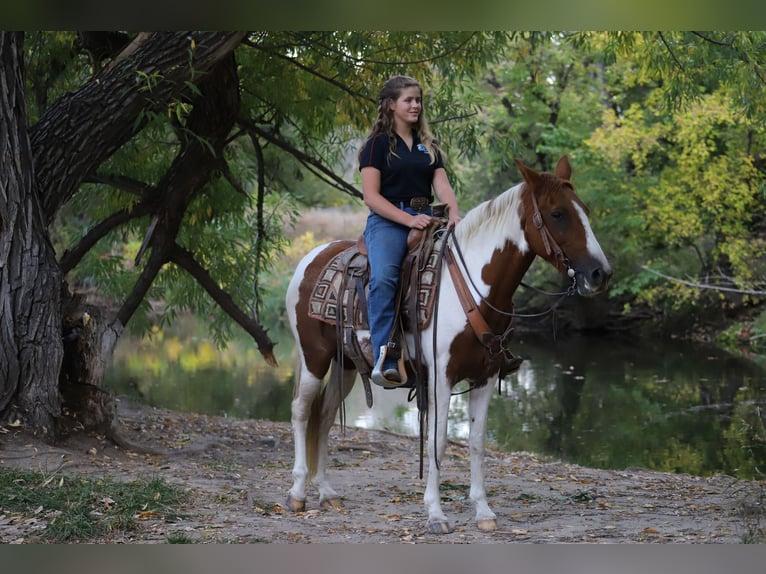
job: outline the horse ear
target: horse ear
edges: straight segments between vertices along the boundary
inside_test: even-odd
[[[538,186],[534,185],[540,180],[540,176],[537,172],[525,165],[518,159],[514,159],[514,160],[522,175],[527,184],[534,188]]]
[[[570,164],[566,155],[564,155],[559,160],[554,171],[554,175],[562,179],[566,180],[570,180],[572,173],[572,169]]]

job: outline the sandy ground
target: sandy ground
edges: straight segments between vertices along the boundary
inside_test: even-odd
[[[164,543],[171,537],[182,536],[199,543],[574,543],[742,543],[760,521],[752,518],[764,498],[765,484],[720,476],[704,478],[631,469],[616,471],[590,469],[560,462],[542,460],[532,454],[489,451],[486,461],[489,502],[498,517],[498,530],[484,533],[476,528],[468,495],[469,472],[468,447],[451,442],[443,468],[443,507],[455,529],[450,535],[427,534],[422,499],[425,482],[419,478],[418,439],[376,431],[333,428],[331,439],[331,479],[343,499],[343,509],[320,509],[313,489],[304,512],[291,514],[282,506],[291,483],[292,437],[289,424],[179,413],[140,405],[120,398],[119,418],[124,436],[137,445],[162,450],[164,454],[144,454],[120,447],[102,437],[80,434],[53,448],[14,428],[0,433],[0,465],[46,472],[126,480],[159,476],[192,492],[178,519],[170,521],[148,516],[138,532],[116,533],[95,542]],[[0,543],[34,542],[45,522],[45,515],[22,519],[4,514],[0,500]]]

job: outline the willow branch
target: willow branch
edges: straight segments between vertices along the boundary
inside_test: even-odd
[[[662,42],[675,63],[679,70],[684,71],[684,67],[678,59],[670,46],[667,41],[663,33],[659,32],[658,34]]]
[[[256,234],[255,249],[255,269],[253,289],[254,299],[253,316],[257,319],[259,315],[261,302],[258,285],[259,280],[263,246],[265,239],[264,210],[264,203],[266,190],[265,169],[265,159],[262,147],[255,134],[251,132],[249,135],[254,149],[258,165],[257,188]]]
[[[104,175],[96,174],[83,180],[85,183],[104,184],[125,192],[135,195],[143,197],[152,190],[152,186],[144,182],[120,175],[115,176],[111,175]]]
[[[330,184],[342,191],[354,197],[361,199],[362,195],[355,187],[349,184],[320,162],[292,145],[271,133],[260,128],[248,120],[240,119],[239,122],[249,133],[254,133],[294,156],[299,161],[306,166],[310,166],[316,170]]]
[[[742,289],[730,287],[726,287],[705,283],[701,283],[689,281],[667,275],[652,269],[642,264],[641,268],[664,279],[698,289],[706,289],[739,294],[761,296],[766,296],[766,291],[762,290],[746,289]]]
[[[151,213],[152,209],[148,204],[142,203],[128,209],[124,209],[116,212],[100,222],[92,228],[79,240],[75,246],[65,252],[62,256],[59,263],[61,270],[65,274],[75,267],[93,246],[108,233],[123,224],[133,219],[139,218]]]
[[[250,317],[239,308],[229,293],[223,290],[206,269],[198,263],[191,252],[175,244],[169,254],[169,260],[188,272],[208,293],[219,306],[238,324],[253,337],[263,357],[271,367],[279,366],[273,353],[274,344],[267,335],[267,331],[262,327],[258,321]]]
[[[232,172],[228,162],[226,160],[222,159],[220,163],[221,172],[224,177],[234,189],[238,193],[246,197],[248,197],[246,190]]]

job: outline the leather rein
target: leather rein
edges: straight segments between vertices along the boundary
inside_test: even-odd
[[[460,303],[476,337],[488,352],[490,359],[501,359],[501,355],[506,357],[513,356],[506,344],[512,333],[515,317],[531,317],[536,315],[524,315],[496,308],[482,295],[467,270],[464,258],[454,234],[454,226],[448,230],[448,236],[444,244],[452,235],[452,243],[468,278],[475,291],[479,294],[479,299],[494,311],[509,318],[508,327],[500,334],[495,334],[489,326],[472,295],[464,277],[457,264],[457,259],[451,246],[447,245],[443,255],[457,293]],[[566,291],[561,293],[562,298],[576,294],[575,270],[571,267],[570,262],[544,222],[534,192],[529,189],[533,207],[532,220],[542,239],[547,255],[554,254],[556,259],[560,261],[572,282]],[[537,315],[540,316],[549,313],[558,305],[558,303],[549,310]]]

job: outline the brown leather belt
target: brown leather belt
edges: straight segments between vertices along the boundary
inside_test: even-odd
[[[421,197],[415,197],[405,201],[393,200],[388,200],[394,204],[401,208],[409,207],[414,210],[420,212],[425,211],[430,205],[432,200],[428,197]]]

